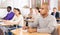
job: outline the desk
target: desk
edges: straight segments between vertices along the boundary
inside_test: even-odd
[[[58,35],[60,35],[60,25],[58,25],[58,30],[57,28],[58,31]]]
[[[60,18],[56,18],[56,20],[60,20]]]
[[[23,21],[33,22],[35,20],[31,19],[28,19],[26,20]]]
[[[10,31],[15,35],[20,35],[20,30],[22,33],[21,35],[50,35],[52,34],[44,33],[39,33],[35,32],[35,33],[23,32],[19,29],[14,30]]]
[[[8,26],[13,25],[11,23],[7,23],[5,24],[4,22],[0,22],[0,26]]]

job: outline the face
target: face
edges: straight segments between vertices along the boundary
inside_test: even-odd
[[[42,5],[41,9],[40,10],[40,14],[43,15],[47,14],[48,12],[48,6],[46,5]]]
[[[18,11],[14,9],[15,16],[16,15],[20,14],[19,13]]]
[[[53,12],[56,12],[56,9],[53,9]]]
[[[7,8],[7,11],[10,12],[12,10],[9,8]]]
[[[17,9],[13,9],[14,13],[16,10]]]

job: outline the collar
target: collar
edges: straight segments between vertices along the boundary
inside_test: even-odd
[[[11,11],[9,12],[7,13],[9,13],[13,12]]]

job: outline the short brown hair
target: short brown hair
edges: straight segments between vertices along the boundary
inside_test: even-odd
[[[44,6],[45,6],[46,9],[49,10],[49,4],[47,3],[43,3],[41,7]]]
[[[19,13],[20,15],[21,13],[20,8],[19,10],[18,8],[16,9]]]
[[[44,5],[49,5],[49,4],[45,2],[46,3],[41,4]]]
[[[13,8],[19,12],[20,15],[21,13],[20,9],[16,8]]]

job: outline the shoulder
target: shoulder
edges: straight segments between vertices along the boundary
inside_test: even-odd
[[[13,13],[14,15],[14,12],[10,12]]]
[[[58,13],[59,15],[59,12],[55,12]]]
[[[14,15],[14,12],[13,12],[8,13]]]
[[[54,16],[50,15],[49,14],[49,19],[53,20],[57,20],[56,19]]]
[[[38,20],[42,18],[41,14],[40,14],[36,16],[37,21]]]
[[[22,14],[21,16],[20,14],[19,18],[23,18]]]

